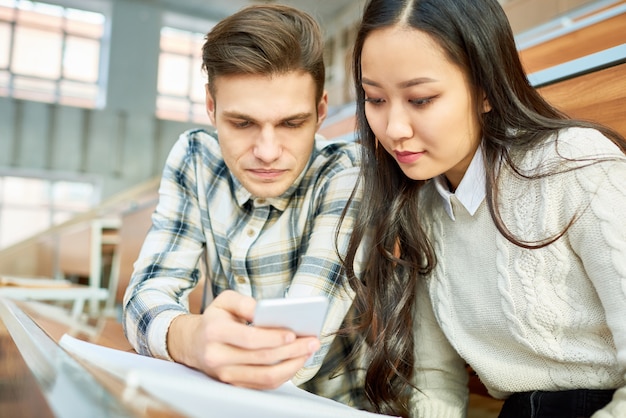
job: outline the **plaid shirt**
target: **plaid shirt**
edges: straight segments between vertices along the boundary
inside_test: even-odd
[[[317,373],[332,345],[332,364],[326,364],[322,372],[306,385],[307,389],[358,407],[359,379],[347,372],[330,382],[328,378],[334,366],[343,362],[346,351],[351,348],[349,339],[333,335],[340,327],[352,303],[352,292],[346,287],[335,245],[335,234],[339,218],[353,190],[358,173],[358,145],[351,143],[333,143],[317,139],[309,163],[293,185],[280,197],[263,199],[252,196],[229,171],[223,160],[216,136],[201,129],[184,132],[174,146],[167,160],[159,191],[159,203],[152,218],[153,224],[145,240],[124,299],[124,329],[128,339],[138,353],[169,359],[166,344],[166,334],[171,321],[177,316],[188,312],[188,295],[199,282],[201,262],[206,264],[213,296],[229,288],[257,299],[291,296],[325,295],[330,303],[321,338],[321,349],[293,379],[296,384],[307,382]],[[354,204],[348,213],[337,240],[341,254],[345,252],[357,209]]]

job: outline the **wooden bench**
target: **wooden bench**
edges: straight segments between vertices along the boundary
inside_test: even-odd
[[[613,47],[626,43],[626,0],[608,6],[592,13],[566,20],[567,23],[557,28],[542,33],[540,27],[516,37],[521,60],[527,74],[529,74],[586,56]]]
[[[571,117],[599,122],[612,128],[626,136],[626,42],[624,44],[529,75],[529,79],[544,98]]]

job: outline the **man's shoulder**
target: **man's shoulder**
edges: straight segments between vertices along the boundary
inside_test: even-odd
[[[188,129],[181,133],[173,145],[167,158],[166,166],[170,169],[179,170],[185,167],[185,169],[202,169],[207,170],[220,171],[223,160],[220,148],[217,140],[217,136],[214,131],[204,128]]]
[[[189,129],[183,132],[179,137],[179,141],[194,142],[217,142],[218,138],[217,133],[215,129],[211,127],[207,128],[195,128]]]
[[[309,165],[300,183],[299,187],[310,188],[321,190],[324,183],[331,182],[335,184],[342,184],[345,182],[352,184],[356,182],[360,168],[359,162],[361,157],[360,147],[357,143],[353,142],[326,140],[322,138],[316,137],[315,148]]]
[[[209,154],[213,156],[217,156],[221,155],[219,148],[218,138],[215,129],[211,128],[192,128],[194,129],[189,129],[180,134],[174,146],[174,152],[180,154],[181,152],[188,156],[202,154]]]
[[[317,135],[315,141],[315,145],[316,159],[336,164],[341,164],[347,167],[352,166],[354,167],[359,165],[361,153],[360,145],[358,143],[344,140],[329,140]]]

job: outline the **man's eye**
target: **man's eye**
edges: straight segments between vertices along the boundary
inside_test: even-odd
[[[249,121],[233,121],[233,125],[237,128],[243,129],[248,127],[251,126],[251,122]]]
[[[286,121],[282,124],[286,127],[289,128],[297,128],[301,127],[304,123],[303,121]]]

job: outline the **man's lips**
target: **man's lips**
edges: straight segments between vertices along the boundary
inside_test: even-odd
[[[288,170],[278,169],[248,169],[249,172],[256,176],[266,179],[272,179],[276,178],[280,176]]]
[[[403,163],[412,163],[418,160],[425,152],[423,151],[419,152],[405,151],[394,151],[394,153],[398,162]]]

